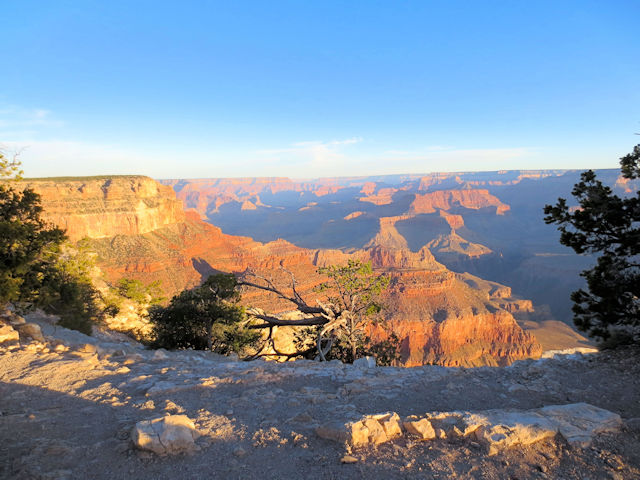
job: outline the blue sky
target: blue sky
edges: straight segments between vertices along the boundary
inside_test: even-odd
[[[6,150],[25,148],[21,156],[27,176],[143,173],[158,178],[245,176],[279,176],[306,177],[473,170],[565,168],[610,168],[640,140],[633,132],[640,132],[640,1],[372,1],[177,1],[4,0],[0,6],[3,28],[0,46],[0,142]]]

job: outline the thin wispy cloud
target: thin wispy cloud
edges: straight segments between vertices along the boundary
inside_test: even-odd
[[[303,175],[309,175],[311,171],[326,173],[332,168],[344,163],[348,158],[343,148],[363,142],[363,137],[352,137],[344,139],[325,141],[306,141],[296,142],[287,147],[276,149],[270,149],[260,150],[255,153],[260,156],[279,164],[283,165],[287,165],[293,168],[295,172],[299,172]]]
[[[262,162],[262,166],[292,176],[304,177],[317,176],[332,176],[413,173],[424,173],[438,171],[484,170],[496,170],[512,168],[512,161],[529,157],[535,152],[525,147],[503,148],[469,149],[440,145],[431,145],[410,150],[390,149],[379,152],[363,151],[361,147],[349,148],[364,141],[361,137],[353,137],[340,140],[297,142],[283,148],[256,151]]]
[[[13,105],[5,106],[0,107],[0,133],[3,137],[12,136],[21,133],[34,133],[39,131],[44,128],[56,128],[64,126],[64,122],[56,118],[51,111],[43,108],[27,108]]]

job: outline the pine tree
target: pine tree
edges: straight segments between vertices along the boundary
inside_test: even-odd
[[[590,170],[581,174],[581,181],[574,186],[572,193],[578,203],[577,209],[570,208],[565,199],[559,198],[556,206],[546,205],[544,209],[546,224],[557,224],[561,233],[560,242],[570,247],[578,254],[589,253],[596,254],[597,263],[594,267],[581,273],[587,283],[587,288],[572,293],[574,320],[577,327],[594,337],[606,340],[615,335],[637,343],[640,339],[640,192],[623,198],[613,194],[612,190],[597,179],[595,173]],[[629,180],[640,179],[640,145],[636,145],[632,152],[620,159],[622,177]]]

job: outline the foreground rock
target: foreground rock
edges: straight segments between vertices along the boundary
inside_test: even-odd
[[[490,455],[515,445],[529,445],[544,439],[553,437],[557,434],[562,435],[570,444],[583,447],[589,446],[596,434],[607,432],[617,432],[622,426],[622,420],[620,416],[609,411],[584,403],[550,406],[539,409],[522,412],[496,410],[484,412],[480,414],[466,414],[462,419],[468,429],[473,429],[475,438],[488,446]]]
[[[38,342],[44,342],[45,340],[39,325],[34,323],[25,323],[16,327],[21,337],[27,339],[31,339]]]
[[[360,420],[351,422],[343,423],[338,422],[318,427],[316,430],[317,435],[322,438],[339,442],[343,442],[355,447],[364,446],[369,444],[376,445],[386,442],[403,434],[400,425],[400,418],[397,413],[393,412],[383,414],[368,415]]]
[[[402,424],[407,435],[423,440],[434,440],[438,429],[442,438],[460,437],[476,440],[487,447],[489,455],[494,455],[500,451],[518,445],[525,446],[553,437],[557,434],[562,435],[570,444],[584,447],[589,445],[596,434],[607,432],[616,432],[622,427],[622,420],[620,416],[607,410],[584,403],[548,406],[543,408],[525,411],[509,410],[490,410],[476,413],[464,412],[448,412],[430,413],[421,418],[410,416]],[[322,438],[346,443],[351,446],[357,447],[382,444],[404,434],[400,426],[400,417],[394,412],[376,415],[368,415],[357,421],[318,427],[315,432]]]
[[[140,480],[192,478],[273,479],[309,477],[346,479],[399,480],[426,478],[513,478],[614,479],[640,478],[640,437],[636,419],[640,418],[640,351],[610,352],[514,363],[511,367],[467,369],[430,366],[415,368],[359,368],[332,362],[241,362],[204,352],[169,351],[158,354],[115,337],[88,337],[28,316],[27,321],[40,323],[46,343],[29,342],[0,350],[0,478],[23,479],[45,478],[94,479],[133,478]],[[618,415],[626,422],[621,428]]]
[[[15,344],[19,342],[19,333],[12,326],[8,325],[4,325],[0,324],[0,345],[4,345],[6,346]]]
[[[140,449],[150,451],[159,455],[169,455],[194,452],[198,449],[195,442],[199,435],[192,420],[184,415],[170,415],[152,420],[137,422],[132,432],[132,440],[135,446]]]

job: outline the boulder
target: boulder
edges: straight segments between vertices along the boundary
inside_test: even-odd
[[[151,420],[138,422],[133,429],[131,436],[133,442],[136,447],[140,449],[150,451],[159,455],[169,455],[192,452],[198,450],[195,441],[199,435],[192,420],[184,415],[167,415],[167,416]]]
[[[34,323],[26,323],[17,326],[21,338],[29,338],[34,340],[38,342],[44,342],[45,340],[39,325]]]
[[[399,416],[394,412],[389,412],[382,414],[370,415],[366,416],[359,420],[344,423],[340,422],[327,424],[320,426],[316,429],[316,434],[322,438],[342,443],[346,443],[352,446],[357,447],[369,445],[377,445],[386,442],[394,437],[401,435],[400,420]]]
[[[586,446],[590,444],[592,439],[595,435],[600,433],[615,432],[621,428],[623,424],[621,417],[613,412],[585,403],[572,404],[556,406],[546,406],[539,411],[557,425],[557,429],[569,443],[573,445]]]
[[[19,333],[14,328],[9,325],[0,325],[0,345],[8,345],[15,344],[19,342]]]

